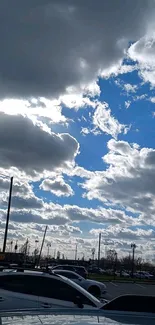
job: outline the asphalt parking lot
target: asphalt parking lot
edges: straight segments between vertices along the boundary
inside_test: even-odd
[[[151,295],[155,295],[155,285],[149,284],[130,283],[122,283],[108,282],[106,283],[105,283],[107,287],[107,294],[103,297],[105,298],[109,300],[110,300],[116,297],[124,294],[128,294]]]

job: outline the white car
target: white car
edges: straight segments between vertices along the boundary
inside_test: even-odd
[[[124,271],[120,272],[116,272],[116,276],[123,277],[130,277],[130,274]]]
[[[53,270],[51,271],[55,274],[58,274],[70,279],[75,282],[79,285],[85,289],[93,295],[99,297],[103,297],[106,293],[107,292],[105,284],[104,284],[101,282],[89,279],[86,279],[81,276],[78,274],[74,272],[65,270],[59,270],[55,269],[57,270]]]
[[[130,274],[124,271],[122,271],[121,276],[124,277],[130,277]]]
[[[152,275],[147,272],[143,271],[140,271],[136,273],[136,278],[145,279],[153,279],[153,275]]]
[[[104,305],[100,301],[85,290],[80,286],[68,279],[55,274],[49,274],[41,272],[27,271],[21,272],[2,272],[0,275],[0,310],[9,310],[31,308],[83,308],[92,310],[100,308]]]

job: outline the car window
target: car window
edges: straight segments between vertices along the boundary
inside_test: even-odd
[[[75,274],[70,272],[64,272],[66,271],[60,272],[62,271],[58,272],[58,274],[60,274],[70,279],[78,279],[79,277],[79,276]]]
[[[70,270],[70,267],[69,266],[65,266],[59,265],[55,268],[63,270]]]
[[[0,288],[7,290],[9,290],[15,292],[23,293],[25,294],[38,295],[38,287],[40,284],[39,278],[37,276],[31,275],[26,275],[22,274],[24,275],[11,275],[1,276],[0,279]]]
[[[72,271],[73,269],[74,268],[70,266],[66,266],[65,265],[64,270],[68,270]]]
[[[90,305],[95,307],[95,304],[84,295],[75,288],[68,284],[63,281],[63,280],[52,278],[40,276],[31,275],[27,275],[23,274],[24,275],[11,275],[1,276],[0,279],[0,288],[7,290],[8,290],[25,294],[28,294],[50,298],[62,300],[73,302],[73,301],[76,296],[80,296],[81,299],[83,304],[85,304]]]
[[[95,307],[95,304],[75,288],[68,284],[63,281],[63,280],[46,277],[43,277],[41,281],[42,286],[39,286],[39,295],[43,297],[45,297],[62,300],[73,302],[73,301],[76,296],[80,296],[81,299],[83,304],[85,304],[90,305]]]
[[[75,268],[79,271],[85,271],[85,269],[86,268],[82,267],[75,266]]]

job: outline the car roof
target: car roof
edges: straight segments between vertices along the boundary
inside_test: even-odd
[[[81,276],[80,275],[73,271],[68,270],[56,269],[57,270],[53,270],[53,273],[59,272],[63,273],[67,273],[66,272],[70,274],[73,274],[77,276]]]
[[[65,266],[70,267],[77,267],[75,265],[63,264],[59,264],[55,266],[57,267],[61,266],[62,267],[64,266],[67,267]]]
[[[17,271],[13,269],[9,271],[9,270],[10,269],[6,270],[5,271],[0,273],[0,276],[3,276],[8,275],[6,276],[15,275],[13,276],[22,275],[26,275],[24,274],[28,275],[26,274],[30,275],[34,275],[33,274],[38,276],[42,275],[46,275],[46,273],[40,271],[38,272],[39,271],[24,270],[20,272],[17,272]]]
[[[23,275],[28,275],[43,276],[45,277],[52,276],[56,277],[57,275],[58,274],[51,273],[41,272],[43,271],[28,270],[18,271],[14,269],[10,270],[8,270],[10,269],[6,270],[2,272],[0,272],[0,277],[7,275],[6,276],[14,275],[12,276]]]
[[[66,266],[68,267],[75,268],[80,268],[84,269],[86,267],[76,265],[64,264],[59,264],[54,266],[55,267],[61,267],[59,266],[63,267],[67,267]]]

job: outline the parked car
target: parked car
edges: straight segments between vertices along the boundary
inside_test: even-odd
[[[86,268],[82,266],[70,265],[65,264],[63,265],[57,265],[53,267],[51,267],[51,270],[60,269],[58,270],[62,269],[60,270],[66,270],[75,272],[80,275],[84,278],[86,279],[88,275],[88,273],[86,269],[84,269]]]
[[[92,266],[88,268],[88,273],[95,274],[104,274],[105,272],[106,271],[102,269],[97,267],[97,266],[92,267],[94,266]]]
[[[141,279],[153,279],[154,277],[154,276],[147,272],[143,271],[138,271],[140,272],[136,272],[134,275],[136,278]]]
[[[100,324],[113,325],[123,325],[127,324],[138,325],[155,325],[155,311],[154,307],[155,303],[155,296],[123,295],[103,304],[101,308],[97,309],[95,308],[91,310],[82,308],[53,308],[38,308],[32,309],[32,308],[13,310],[8,310],[4,311],[0,309],[0,324],[7,325],[38,325],[42,324],[51,325],[62,325],[66,324],[71,325],[96,325]]]
[[[130,274],[124,271],[122,271],[121,274],[122,277],[128,277],[126,278],[130,277]]]
[[[41,272],[33,271],[14,272],[10,273],[11,272],[2,272],[0,275],[0,310],[8,310],[32,308],[57,308],[61,307],[72,308],[81,308],[91,309],[100,308],[103,304],[96,298],[80,286],[74,282],[67,278],[54,274],[49,274]]]
[[[75,282],[79,285],[85,289],[93,295],[99,297],[103,297],[106,293],[107,292],[105,284],[104,284],[101,282],[93,280],[87,279],[86,279],[82,277],[78,274],[74,272],[65,270],[59,270],[55,269],[54,271],[53,269],[54,274],[58,274],[68,278]]]

